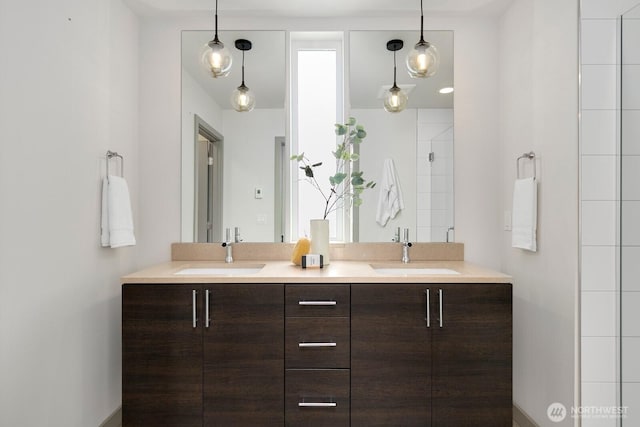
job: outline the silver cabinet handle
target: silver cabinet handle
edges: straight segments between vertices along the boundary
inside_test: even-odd
[[[430,291],[428,288],[426,291],[425,289],[426,301],[426,306],[425,315],[426,327],[430,329]]]
[[[442,328],[443,326],[443,290],[441,289],[439,289],[439,327]]]
[[[205,292],[205,327],[209,329],[211,321],[210,316],[210,290],[207,289]]]
[[[299,348],[305,348],[324,347],[336,347],[338,343],[332,342],[302,342],[298,344]]]
[[[192,316],[193,328],[197,328],[197,291],[193,289],[192,294]]]
[[[299,301],[299,305],[302,306],[336,306],[338,302],[334,301]]]
[[[322,407],[326,408],[333,407],[337,407],[337,403],[333,402],[299,402],[298,405],[300,407],[318,407],[322,408]]]

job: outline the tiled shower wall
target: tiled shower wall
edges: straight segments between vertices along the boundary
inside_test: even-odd
[[[454,121],[453,109],[419,109],[417,113],[417,153],[416,162],[417,179],[416,183],[417,199],[417,241],[424,242],[446,242],[448,228],[453,226],[453,125]],[[451,233],[448,237],[453,241],[454,237]],[[433,153],[432,161],[429,158],[429,153]]]
[[[620,22],[619,15],[639,1],[615,0],[581,0],[581,135],[580,139],[581,161],[581,253],[581,354],[582,406],[619,406],[621,397],[619,381],[623,380],[622,405],[631,407],[626,418],[622,420],[624,426],[640,425],[640,372],[634,372],[633,365],[626,365],[620,380],[620,359],[640,361],[640,284],[640,177],[640,145],[634,156],[621,150],[620,141]],[[636,141],[640,135],[640,118],[632,108],[640,109],[640,99],[636,99],[636,105],[626,105],[624,121],[630,128],[623,132],[636,132]],[[582,419],[582,426],[616,426],[620,420],[586,416]],[[623,192],[622,212],[623,224],[620,236],[620,171],[625,171],[622,188],[636,192]],[[620,350],[620,283],[622,284],[623,318],[622,356]],[[640,30],[628,35],[640,43]],[[624,218],[636,218],[635,227],[628,221],[624,222]],[[620,244],[624,245],[620,264]],[[625,87],[625,96],[630,88]],[[621,157],[624,167],[620,168]]]

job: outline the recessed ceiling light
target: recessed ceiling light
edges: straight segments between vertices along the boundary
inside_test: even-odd
[[[454,92],[454,88],[452,87],[445,87],[441,89],[440,88],[439,93],[444,94],[448,94]]]

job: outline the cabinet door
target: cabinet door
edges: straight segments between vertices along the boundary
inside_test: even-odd
[[[510,427],[512,423],[512,296],[510,284],[457,284],[431,287],[433,293],[437,293],[434,299],[436,315],[432,339],[433,375],[433,425],[439,427],[481,426]],[[442,304],[442,319],[438,318]]]
[[[425,285],[383,284],[352,284],[351,307],[351,356],[351,425],[355,427],[387,427],[391,426],[422,427],[431,426],[431,364],[430,357],[431,333],[426,324],[427,298]]]
[[[185,285],[143,285],[124,285],[122,291],[122,349],[123,425],[128,427],[139,426],[202,426],[202,330],[199,323],[195,329],[193,325],[193,291],[198,291],[195,310],[198,316],[202,311],[199,286],[193,287]]]
[[[204,329],[204,426],[238,427],[249,426],[254,427],[283,426],[284,422],[284,286],[277,284],[221,284],[204,286],[209,290],[210,326]]]

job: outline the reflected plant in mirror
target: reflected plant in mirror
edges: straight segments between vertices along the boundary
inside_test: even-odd
[[[351,117],[346,124],[335,124],[335,132],[337,136],[342,136],[343,140],[332,153],[336,160],[336,173],[329,177],[329,188],[323,190],[323,186],[318,182],[314,174],[314,168],[322,166],[322,162],[312,163],[303,153],[291,156],[291,160],[300,162],[300,169],[304,171],[307,180],[314,188],[318,190],[325,202],[322,219],[326,219],[330,213],[342,207],[355,206],[360,206],[362,202],[361,194],[366,190],[375,188],[375,181],[366,181],[363,177],[363,171],[354,170],[354,162],[359,159],[359,154],[355,152],[355,146],[362,143],[367,134],[363,126],[358,124],[355,118]]]

